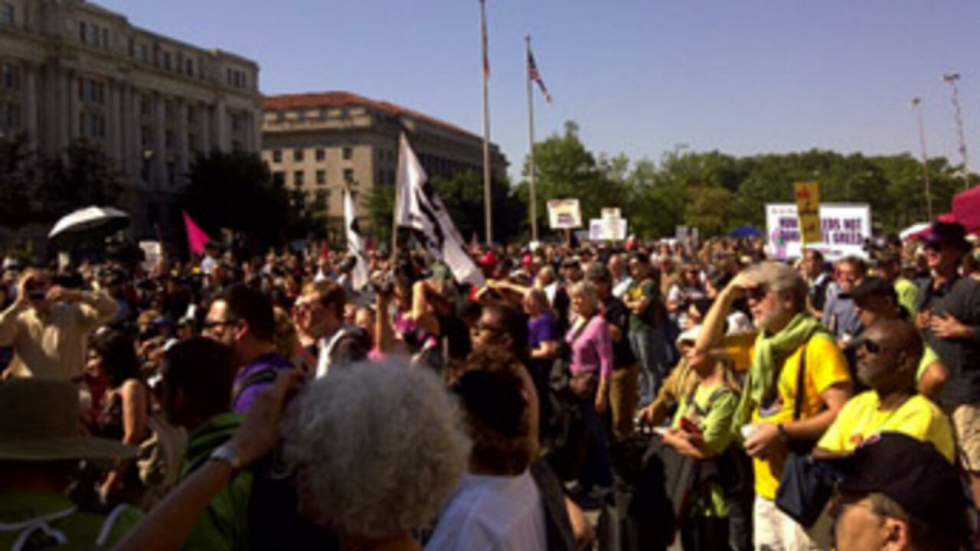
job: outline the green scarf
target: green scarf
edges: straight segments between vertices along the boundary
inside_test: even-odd
[[[782,330],[772,336],[763,331],[759,332],[754,345],[754,354],[750,368],[745,379],[739,403],[732,418],[732,430],[738,440],[742,440],[740,428],[750,421],[752,413],[755,409],[770,402],[777,390],[775,382],[779,366],[800,347],[806,343],[815,333],[827,331],[819,321],[805,314],[797,314]]]

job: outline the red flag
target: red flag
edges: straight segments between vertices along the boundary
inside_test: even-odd
[[[191,252],[196,255],[203,255],[207,244],[212,240],[195,222],[185,211],[183,217],[188,241],[188,245]]]

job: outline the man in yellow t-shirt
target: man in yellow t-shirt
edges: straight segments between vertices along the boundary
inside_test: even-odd
[[[774,500],[790,446],[794,441],[814,442],[820,438],[851,395],[851,382],[846,360],[828,331],[805,312],[807,286],[798,273],[789,266],[775,262],[762,262],[739,274],[719,295],[705,319],[696,347],[698,351],[720,354],[733,361],[737,370],[747,371],[739,405],[733,418],[733,429],[741,434],[746,452],[753,458],[756,496],[753,508],[754,548],[783,551],[819,549],[800,525],[776,508]],[[762,332],[752,341],[741,335],[723,340],[724,321],[732,309],[734,301],[742,295],[747,299],[755,326]],[[803,388],[797,382],[803,367]],[[799,399],[799,415],[795,414]]]
[[[880,320],[865,330],[859,341],[857,371],[859,379],[871,389],[855,397],[846,404],[831,426],[819,441],[813,456],[824,457],[849,453],[867,441],[885,432],[898,432],[931,444],[952,463],[956,454],[952,427],[944,413],[929,399],[916,393],[916,373],[923,348],[923,343],[915,327],[909,322],[897,319]]]

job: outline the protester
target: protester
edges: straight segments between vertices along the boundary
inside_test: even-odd
[[[38,549],[62,546],[74,548],[102,548],[114,545],[139,522],[142,515],[129,505],[119,505],[106,514],[82,510],[65,496],[77,476],[77,464],[81,460],[111,465],[134,458],[135,450],[114,440],[82,436],[77,389],[67,381],[36,379],[6,381],[0,385],[0,473],[0,547],[7,549]]]
[[[570,388],[576,399],[591,438],[585,466],[579,478],[580,489],[584,495],[595,498],[612,484],[609,460],[609,440],[606,425],[609,395],[609,381],[612,373],[613,355],[611,336],[609,326],[600,313],[600,304],[594,285],[587,282],[580,282],[572,286],[569,293],[574,317],[565,339],[571,351],[569,369],[571,377]]]
[[[922,356],[923,344],[915,327],[910,322],[896,319],[882,319],[869,326],[859,338],[857,351],[858,367],[857,373],[862,383],[871,389],[850,399],[818,442],[814,454],[815,458],[850,452],[884,432],[898,432],[931,444],[951,462],[955,461],[956,451],[951,424],[939,407],[916,391],[916,373]]]
[[[614,443],[624,443],[633,432],[635,414],[637,410],[639,369],[628,339],[628,333],[630,312],[622,301],[615,297],[612,291],[612,273],[600,264],[594,264],[587,270],[586,279],[595,286],[601,306],[602,315],[608,326],[613,345],[613,369],[609,386],[611,421]]]
[[[316,377],[323,377],[333,368],[351,364],[366,358],[369,348],[366,336],[357,328],[344,324],[344,309],[347,301],[345,292],[342,287],[330,281],[325,280],[308,284],[295,306],[300,330],[317,340],[318,354]]]
[[[837,466],[845,475],[838,487],[839,494],[832,509],[835,520],[835,547],[839,551],[957,551],[975,548],[969,542],[969,504],[961,483],[959,473],[933,446],[900,433],[884,433],[880,438],[861,447],[850,457]]]
[[[14,357],[9,367],[4,373],[4,377],[32,377],[63,380],[77,380],[83,375],[87,356],[87,338],[98,328],[111,322],[116,316],[118,308],[115,302],[104,293],[70,290],[50,283],[50,279],[39,270],[28,270],[22,275],[17,287],[17,296],[13,304],[0,314],[0,346],[12,346]]]
[[[98,406],[98,412],[90,428],[93,435],[119,441],[124,445],[137,446],[150,437],[149,424],[150,401],[148,389],[144,381],[132,339],[122,333],[108,331],[97,335],[93,338],[89,350],[90,358],[89,367],[107,380],[107,388]],[[145,487],[135,463],[128,463],[108,472],[99,492],[105,502],[114,503],[123,501],[138,505]]]
[[[874,258],[877,264],[877,272],[880,277],[894,286],[898,302],[907,312],[913,320],[918,312],[918,287],[914,282],[902,276],[901,269],[901,257],[899,252],[887,249],[875,253]]]
[[[838,261],[835,270],[835,285],[828,288],[828,294],[823,314],[822,322],[836,338],[840,346],[845,347],[848,341],[856,337],[863,329],[858,318],[856,308],[850,295],[854,288],[866,277],[867,265],[861,258],[850,256]]]
[[[236,378],[233,393],[233,410],[240,414],[247,410],[260,390],[274,381],[278,371],[293,369],[293,365],[278,353],[275,340],[276,329],[273,306],[268,297],[259,291],[242,285],[231,286],[222,298],[213,301],[207,316],[204,335],[234,348],[236,360],[241,367]]]
[[[523,367],[516,363],[513,356],[503,349],[490,349],[474,353],[467,361],[467,370],[451,388],[460,399],[468,434],[474,443],[469,458],[469,466],[461,484],[441,514],[433,535],[426,545],[427,551],[483,549],[547,550],[545,512],[538,486],[528,469],[537,456],[537,398],[526,392],[521,374]]]
[[[628,336],[633,351],[640,365],[640,403],[645,405],[652,401],[663,380],[667,376],[666,369],[667,356],[664,331],[665,317],[654,274],[651,270],[648,258],[642,254],[633,254],[629,264],[633,284],[627,292],[624,303],[631,312]]]
[[[894,320],[899,319],[911,321],[903,306],[899,305],[898,297],[895,286],[880,278],[872,277],[866,279],[852,291],[852,297],[858,310],[858,314],[863,326],[868,327],[880,320]],[[919,394],[931,399],[936,399],[948,379],[948,372],[933,349],[926,344],[916,372],[917,387]]]
[[[823,254],[817,249],[809,248],[804,251],[804,258],[802,264],[802,274],[808,286],[807,306],[811,315],[818,319],[822,319],[828,292],[832,278],[828,272]]]
[[[436,375],[420,369],[408,369],[406,365],[377,364],[369,367],[338,370],[327,377],[315,380],[299,398],[283,425],[284,459],[299,475],[302,514],[338,533],[344,548],[369,549],[420,549],[410,534],[431,521],[463,476],[470,443],[460,426],[457,411]],[[411,418],[409,423],[394,422]]]
[[[746,452],[753,457],[756,492],[753,517],[754,539],[757,548],[788,549],[808,549],[814,545],[801,526],[774,506],[784,463],[791,449],[811,446],[827,429],[850,396],[851,382],[845,359],[833,339],[820,324],[805,312],[807,286],[797,272],[788,266],[773,262],[762,262],[740,273],[718,297],[705,320],[696,345],[699,354],[711,353],[716,346],[722,346],[735,363],[736,369],[747,371],[739,403],[733,416],[732,430],[743,439]],[[754,323],[760,331],[753,342],[744,335],[723,338],[725,320],[735,299],[742,294],[747,297]]]
[[[926,256],[932,277],[919,288],[919,311],[915,324],[923,332],[926,342],[938,355],[949,374],[949,379],[938,396],[938,402],[951,417],[965,468],[969,471],[975,500],[980,504],[980,433],[974,429],[980,420],[980,339],[980,281],[962,277],[957,272],[963,257],[970,251],[963,226],[957,223],[935,222],[926,244]]]

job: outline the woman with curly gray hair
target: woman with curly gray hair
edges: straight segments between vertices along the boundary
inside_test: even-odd
[[[428,371],[390,363],[362,365],[331,372],[330,376],[313,381],[290,408],[283,424],[283,453],[286,463],[295,470],[299,487],[301,514],[338,534],[345,549],[372,550],[418,550],[422,548],[409,536],[411,531],[429,524],[460,481],[466,468],[470,442],[464,431],[457,408],[439,379]]]

